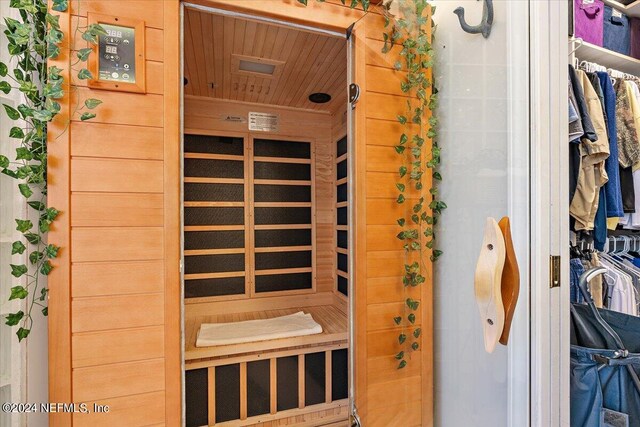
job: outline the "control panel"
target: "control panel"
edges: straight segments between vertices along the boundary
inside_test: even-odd
[[[146,93],[145,21],[127,17],[99,14],[88,12],[88,24],[98,24],[105,30],[99,36],[96,44],[92,46],[93,52],[88,59],[88,68],[94,77],[88,81],[88,86],[92,89],[141,93]]]
[[[99,36],[99,70],[98,79],[105,81],[113,81],[127,83],[136,83],[136,68],[135,29],[133,28],[108,24],[101,24],[107,34]]]

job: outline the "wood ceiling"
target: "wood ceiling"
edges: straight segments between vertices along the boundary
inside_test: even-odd
[[[184,40],[184,73],[188,82],[185,86],[185,94],[199,96],[333,112],[337,110],[347,102],[347,73],[346,40],[342,39],[280,26],[213,14],[187,8],[185,15]],[[238,56],[258,58],[281,64],[274,77],[265,78],[236,71]],[[323,92],[331,95],[332,100],[324,104],[314,104],[308,100],[309,94]]]

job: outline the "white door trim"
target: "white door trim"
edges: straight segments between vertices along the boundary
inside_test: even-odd
[[[568,2],[552,0],[539,0],[530,2],[531,108],[531,183],[532,191],[531,234],[531,426],[569,426],[569,315],[568,245],[569,239],[568,182],[568,136],[567,83],[568,45]],[[550,289],[549,255],[561,255],[561,287]]]

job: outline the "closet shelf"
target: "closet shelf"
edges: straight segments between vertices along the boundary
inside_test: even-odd
[[[636,75],[640,75],[640,60],[585,42],[577,48],[576,57],[581,61],[586,60],[584,61],[594,62],[606,67],[618,70],[627,73]],[[640,6],[640,0],[633,4],[638,3]]]
[[[625,5],[617,1],[613,0],[604,0],[604,3],[622,12],[630,17],[640,17],[640,0],[637,0],[627,5]]]

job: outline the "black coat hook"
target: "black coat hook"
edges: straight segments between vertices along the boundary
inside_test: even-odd
[[[484,0],[482,23],[476,26],[471,26],[466,22],[464,17],[465,11],[463,7],[459,7],[454,10],[454,12],[458,17],[462,28],[466,33],[475,34],[481,33],[484,38],[488,38],[491,32],[493,21],[494,13],[492,0]]]

